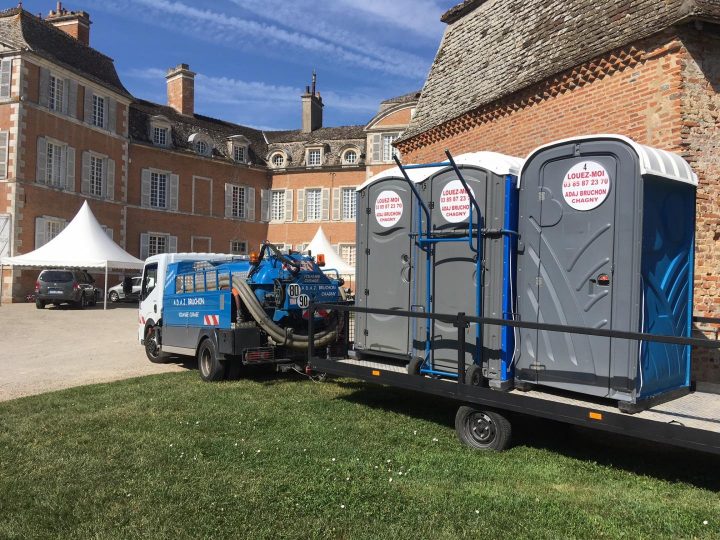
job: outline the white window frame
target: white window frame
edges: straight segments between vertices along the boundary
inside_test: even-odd
[[[195,147],[196,151],[199,155],[206,156],[210,155],[210,146],[206,140],[200,139],[195,143]]]
[[[270,157],[270,163],[272,167],[277,168],[283,168],[285,167],[287,162],[287,158],[283,152],[274,152]],[[282,162],[278,164],[275,163],[275,159],[279,157],[282,161]]]
[[[152,208],[167,209],[169,202],[169,185],[170,175],[165,172],[150,170],[150,207]],[[164,188],[161,194],[161,187]]]
[[[341,220],[348,221],[355,221],[357,216],[357,208],[356,191],[355,187],[341,187],[341,198],[340,202],[341,206]],[[349,200],[346,200],[346,194],[349,194]]]
[[[232,156],[234,161],[238,163],[246,163],[247,161],[248,147],[245,145],[233,144],[232,149],[233,154]]]
[[[284,222],[286,209],[285,207],[286,201],[286,194],[284,188],[279,190],[271,190],[270,211],[270,222]],[[277,204],[276,201],[276,195],[277,197]]]
[[[106,194],[105,178],[106,159],[91,153],[90,156],[90,163],[89,194],[96,197],[104,197]],[[95,189],[97,187],[99,191]]]
[[[231,217],[235,219],[246,219],[246,211],[247,193],[246,186],[231,185],[232,194],[231,213]]]
[[[169,145],[168,142],[170,138],[170,127],[161,125],[152,125],[151,130],[152,137],[152,141],[154,145],[162,147],[166,147]],[[160,141],[159,133],[163,133],[162,137],[164,141]]]
[[[93,109],[92,118],[92,125],[102,128],[106,128],[105,107],[106,103],[106,99],[104,96],[100,96],[96,94],[93,94],[92,99],[92,105]]]
[[[45,222],[45,238],[47,243],[57,237],[64,229],[67,225],[67,221],[59,218],[47,218]]]
[[[61,144],[53,140],[46,139],[46,154],[47,158],[46,165],[46,173],[45,184],[57,188],[65,188],[64,174],[62,168],[63,160],[63,156],[67,151],[67,145]]]
[[[66,90],[64,87],[64,80],[61,78],[51,73],[48,78],[48,109],[58,112],[63,112],[63,103],[64,93]]]
[[[314,222],[322,221],[322,188],[305,188],[305,221]],[[312,209],[316,211],[317,217],[313,214],[311,214],[311,199],[310,194],[312,193],[314,197],[317,193],[317,202]]]
[[[338,253],[344,262],[351,266],[355,267],[357,259],[357,249],[355,243],[338,243]],[[355,250],[354,254],[349,258],[352,260],[349,260],[343,256],[343,248],[347,248],[351,250]]]
[[[309,167],[318,167],[322,166],[324,152],[322,147],[313,147],[307,149],[306,154],[306,165]],[[316,154],[314,153],[318,153],[318,158],[317,163],[311,163],[311,156]]]
[[[341,160],[343,165],[357,165],[359,161],[360,155],[358,150],[354,148],[349,148],[343,151]],[[354,161],[349,161],[347,156],[352,152],[355,156]]]
[[[245,240],[230,240],[230,253],[234,255],[248,255],[248,242]],[[241,249],[235,249],[237,244]]]
[[[398,150],[391,145],[399,137],[398,133],[383,133],[381,136],[381,158],[383,162],[392,162],[394,154],[399,156]]]
[[[170,235],[166,234],[148,233],[148,257],[154,255],[168,252],[169,240]],[[159,250],[160,239],[164,243],[163,250]],[[153,242],[155,242],[155,248],[153,251]]]

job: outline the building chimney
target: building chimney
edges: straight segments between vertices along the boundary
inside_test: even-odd
[[[306,90],[302,97],[302,132],[308,133],[322,127],[323,103],[319,92],[316,92],[316,74],[313,70],[312,79],[312,86],[306,86]]]
[[[51,10],[46,19],[51,24],[84,44],[89,46],[90,38],[90,26],[91,22],[88,13],[81,11],[70,11],[64,8],[59,0],[55,10]]]
[[[168,105],[181,114],[191,116],[194,114],[194,78],[196,74],[190,70],[188,64],[181,64],[173,68],[169,69],[166,76],[167,86]]]

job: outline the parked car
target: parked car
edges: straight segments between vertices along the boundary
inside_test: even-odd
[[[120,283],[108,289],[108,299],[114,303],[122,300],[129,301],[135,301],[139,300],[141,288],[142,276],[128,276]],[[131,292],[126,292],[129,286],[131,287]]]
[[[38,309],[42,309],[47,305],[51,304],[55,305],[68,304],[83,308],[89,305],[96,305],[98,297],[98,290],[95,286],[95,280],[85,270],[63,269],[46,269],[41,272],[36,282],[35,289],[35,304]]]

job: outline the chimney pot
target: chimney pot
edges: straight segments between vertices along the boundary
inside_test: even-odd
[[[168,105],[181,114],[191,116],[194,114],[194,78],[196,74],[189,69],[189,65],[184,63],[169,69],[166,73]]]
[[[90,38],[90,29],[91,21],[88,13],[81,11],[70,11],[62,6],[62,2],[58,1],[54,11],[51,10],[46,18],[46,21],[85,45],[89,46]]]

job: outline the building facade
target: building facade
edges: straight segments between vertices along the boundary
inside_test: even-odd
[[[60,4],[45,17],[35,16],[19,7],[0,12],[0,256],[14,256],[32,251],[58,235],[86,200],[109,236],[130,253],[142,259],[156,253],[181,251],[247,253],[267,238],[287,248],[301,249],[310,242],[320,225],[347,261],[354,265],[355,217],[354,188],[370,175],[392,164],[392,143],[406,127],[419,94],[414,93],[381,103],[379,114],[364,126],[323,127],[323,104],[315,79],[299,99],[302,128],[290,131],[263,131],[195,113],[194,74],[185,63],[167,71],[167,104],[158,104],[133,97],[124,87],[110,58],[90,47],[90,15],[66,10]],[[3,270],[3,300],[20,300],[34,288],[37,270]]]
[[[551,141],[578,135],[613,133],[626,135],[644,144],[683,154],[698,175],[695,303],[695,315],[720,317],[720,205],[720,112],[720,4],[710,1],[626,2],[603,0],[590,3],[579,0],[532,1],[519,5],[467,0],[443,15],[448,27],[417,106],[417,112],[397,145],[407,160],[420,162],[441,159],[447,147],[454,153],[483,149],[523,157],[533,148]],[[697,349],[694,353],[694,379],[720,384],[720,355]]]

